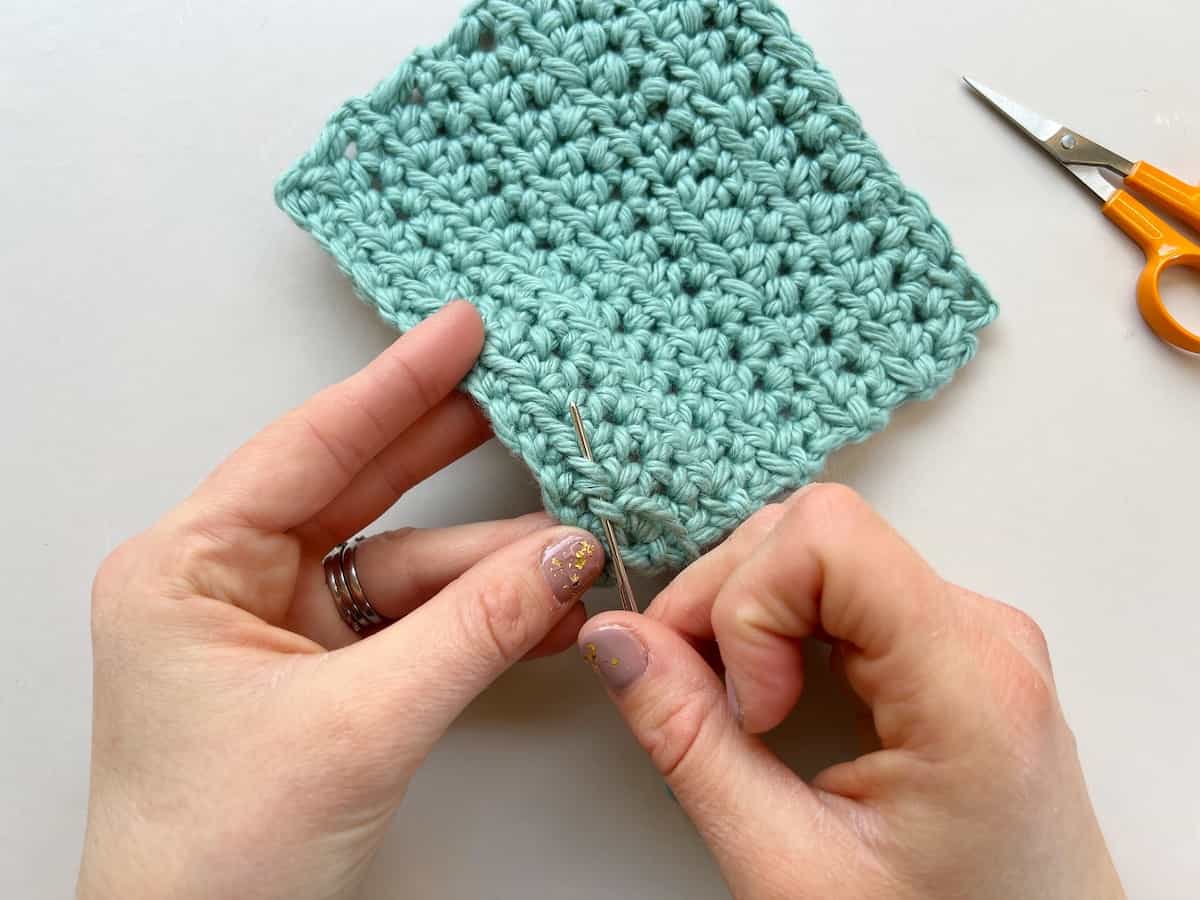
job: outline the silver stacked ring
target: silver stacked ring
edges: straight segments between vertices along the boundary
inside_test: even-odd
[[[362,537],[354,541],[342,543],[326,556],[323,563],[326,582],[341,618],[357,635],[368,635],[394,621],[379,614],[369,602],[359,580],[356,565],[356,547]]]

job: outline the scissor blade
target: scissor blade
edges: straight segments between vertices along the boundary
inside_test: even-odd
[[[1106,180],[1100,169],[1107,169],[1123,177],[1131,173],[1132,163],[1061,124],[1029,110],[1002,94],[964,75],[963,80],[971,89],[1060,163],[1099,199],[1106,203],[1118,190]]]
[[[1119,190],[1106,179],[1100,169],[1092,166],[1068,165],[1064,167],[1098,198],[1103,202],[1108,202]]]
[[[1046,118],[1022,106],[1009,98],[969,77],[963,76],[964,82],[981,97],[1039,144],[1047,141],[1063,128],[1062,124]]]

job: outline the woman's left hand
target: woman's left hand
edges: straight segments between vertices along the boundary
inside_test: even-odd
[[[489,428],[469,399],[452,390],[471,367],[482,345],[482,324],[470,304],[456,302],[408,333],[359,374],[321,393],[259,434],[213,474],[195,494],[151,529],[118,549],[101,567],[93,590],[94,710],[91,794],[79,898],[146,897],[328,898],[349,896],[358,885],[414,770],[465,706],[521,657],[570,647],[585,615],[577,601],[603,568],[603,554],[596,538],[535,515],[504,522],[378,536],[359,545],[356,563],[365,592],[380,614],[403,620],[362,641],[342,622],[324,582],[324,553],[379,517],[405,490],[487,439]]]

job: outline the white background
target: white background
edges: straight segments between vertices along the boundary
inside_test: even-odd
[[[222,456],[273,415],[368,360],[391,339],[313,242],[272,206],[271,186],[345,98],[372,88],[413,46],[433,43],[453,25],[457,2],[67,2],[12,0],[0,14],[0,373],[6,408],[0,432],[4,618],[0,655],[0,896],[36,900],[69,895],[85,817],[90,697],[87,590],[102,555],[176,502]],[[1191,181],[1200,177],[1200,120],[1195,63],[1200,4],[1176,2],[1128,6],[1093,0],[948,0],[793,2],[783,4],[905,179],[926,195],[1002,305],[976,361],[935,401],[903,409],[885,434],[836,456],[829,474],[855,485],[952,578],[1025,608],[1044,625],[1100,817],[1132,897],[1193,898],[1200,876],[1200,726],[1196,723],[1200,601],[1197,545],[1200,361],[1165,349],[1143,328],[1132,299],[1140,255],[1050,161],[1001,126],[957,81],[966,71],[1134,158],[1147,158]],[[571,656],[521,668],[475,704],[421,772],[368,881],[367,897],[724,897],[715,868],[584,667]],[[404,498],[388,520],[427,525],[526,512],[539,502],[522,466],[493,444]],[[817,674],[814,689],[779,741],[802,772],[854,749],[854,715]]]

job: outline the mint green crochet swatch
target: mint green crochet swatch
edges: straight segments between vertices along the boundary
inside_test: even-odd
[[[529,464],[552,515],[599,533],[598,515],[616,524],[629,567],[642,572],[681,567],[728,534],[760,506],[817,475],[830,451],[880,430],[899,403],[933,394],[976,350],[975,332],[993,319],[996,307],[920,197],[903,185],[782,12],[766,0],[483,0],[470,6],[445,42],[414,54],[372,92],[337,111],[310,151],[276,185],[279,206],[329,250],[363,297],[397,328],[406,330],[454,297],[473,300],[487,324],[486,347],[464,386],[482,404],[499,439]],[[567,411],[570,400],[581,405],[597,463],[582,459]]]

